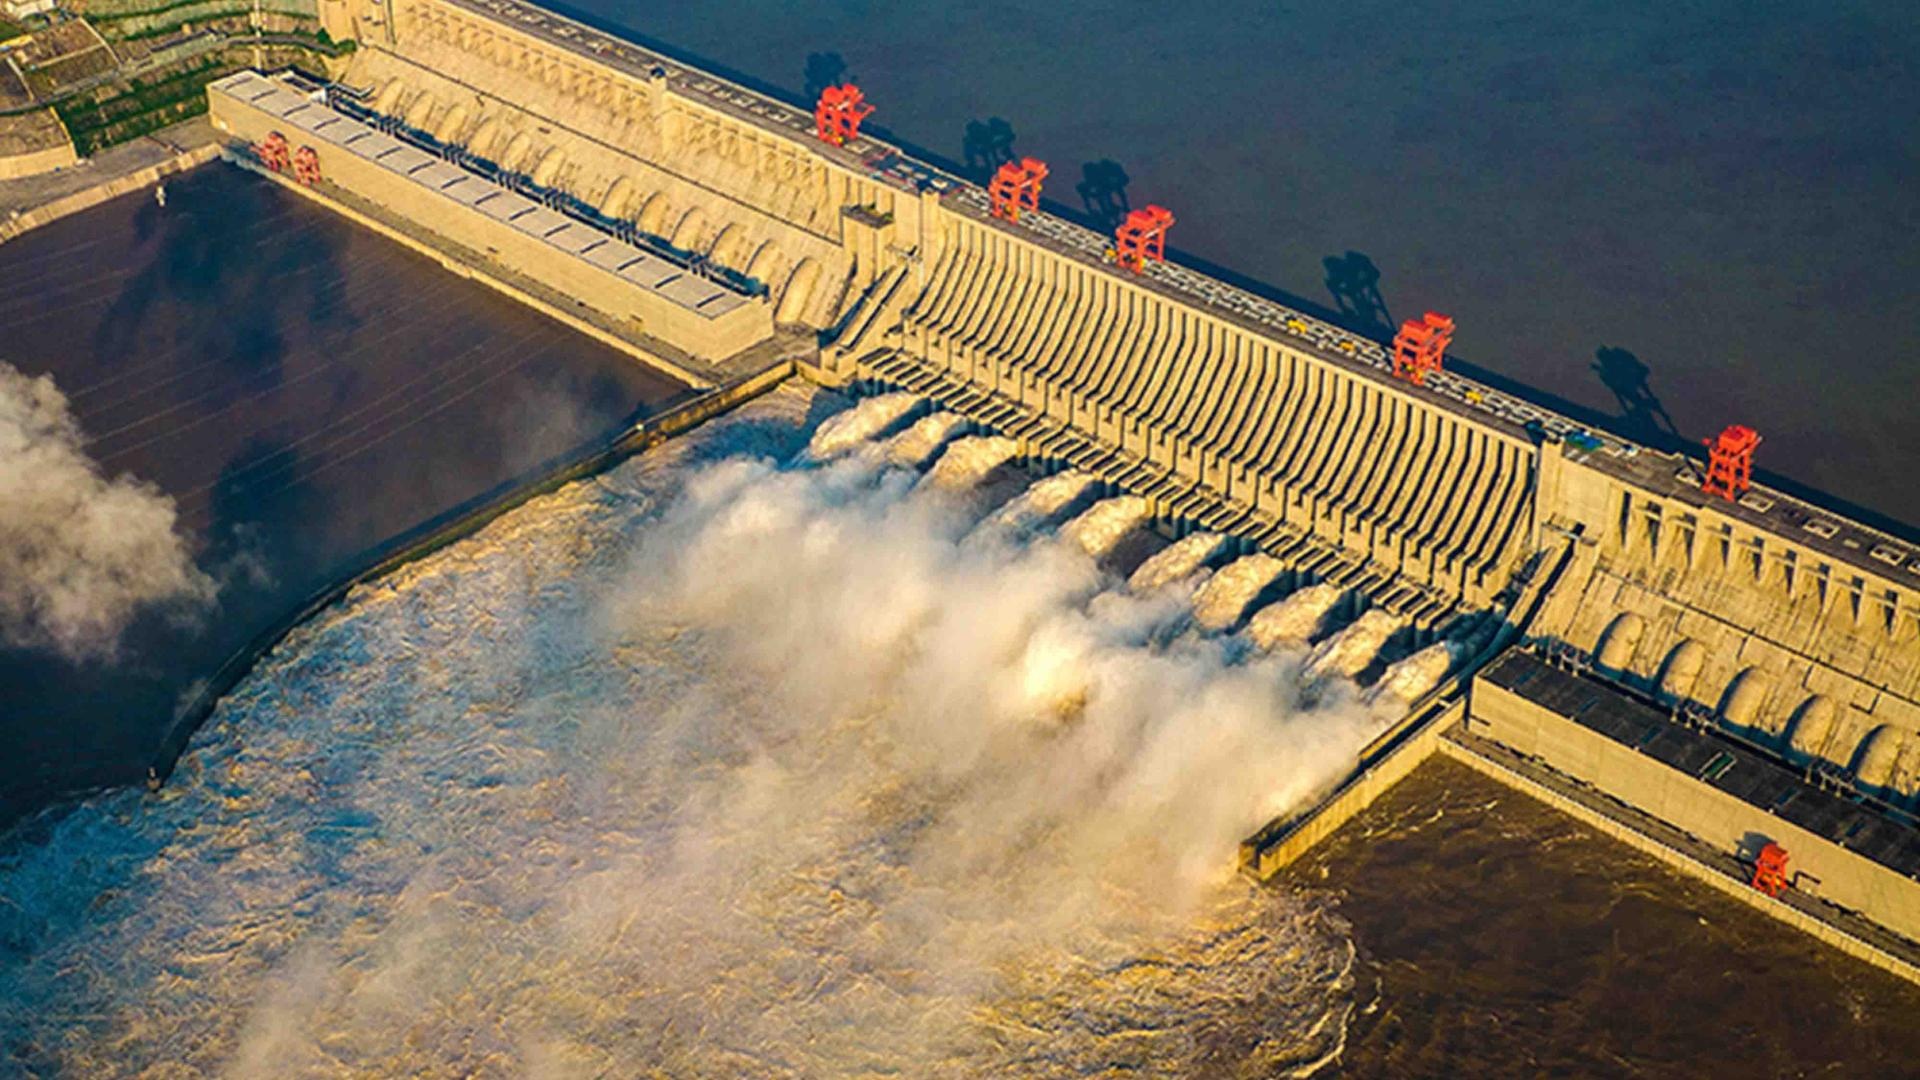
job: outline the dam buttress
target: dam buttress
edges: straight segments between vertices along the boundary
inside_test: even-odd
[[[1005,440],[1037,472],[1077,469],[1108,495],[1131,494],[1168,535],[1218,534],[1224,555],[1272,561],[1249,624],[1311,626],[1310,645],[1367,640],[1361,679],[1426,649],[1436,661],[1405,713],[1318,808],[1263,830],[1242,847],[1247,870],[1267,877],[1434,751],[1474,757],[1491,773],[1643,839],[1668,828],[1692,840],[1661,845],[1672,864],[1751,894],[1742,898],[1912,978],[1920,961],[1920,549],[1731,471],[1633,444],[1444,369],[1445,324],[1393,350],[1157,256],[1174,215],[1164,211],[1098,234],[1040,209],[1044,163],[1031,160],[991,191],[912,158],[837,111],[858,95],[799,109],[528,4],[489,0],[325,0],[321,17],[334,38],[358,43],[323,79],[241,72],[210,87],[211,113],[232,157],[702,386],[726,386],[793,362],[807,378],[869,392],[904,392]],[[1747,886],[1766,842],[1788,852],[1786,899]],[[1573,690],[1532,695],[1509,677],[1527,661],[1567,675]],[[1590,793],[1630,805],[1648,820],[1614,820]]]

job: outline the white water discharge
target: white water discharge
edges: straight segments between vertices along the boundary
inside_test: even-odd
[[[1379,681],[1366,692],[1365,699],[1371,702],[1410,704],[1438,685],[1466,654],[1460,645],[1441,640],[1388,666]]]
[[[1010,438],[988,435],[963,438],[950,443],[924,479],[932,486],[952,491],[964,491],[977,485],[996,469],[1013,458],[1018,451],[1018,445]]]
[[[1136,592],[1150,592],[1187,579],[1195,575],[1225,551],[1229,540],[1221,534],[1197,531],[1177,541],[1150,557],[1135,570],[1129,580],[1129,587]]]
[[[0,1054],[21,1073],[52,1076],[1276,1076],[1309,1069],[1338,1051],[1352,1003],[1350,943],[1314,904],[1240,882],[1232,867],[1237,840],[1341,773],[1381,723],[1343,690],[1301,700],[1298,653],[1237,662],[1217,639],[1140,644],[1179,598],[1131,596],[1073,543],[960,543],[971,519],[948,494],[856,454],[819,468],[780,466],[803,447],[811,391],[784,390],[605,475],[531,502],[470,539],[367,587],[296,632],[223,702],[164,793],[110,792],[49,818],[0,855]]]
[[[1061,530],[1063,536],[1077,544],[1088,554],[1097,558],[1112,552],[1126,536],[1144,523],[1148,515],[1148,502],[1142,496],[1120,495],[1103,499],[1067,523]]]
[[[1382,609],[1374,608],[1365,612],[1351,624],[1345,627],[1322,643],[1314,650],[1307,667],[1307,677],[1312,678],[1338,677],[1350,678],[1358,674],[1371,663],[1385,643],[1403,624],[1401,619]]]
[[[1245,634],[1264,652],[1285,646],[1298,646],[1306,644],[1346,593],[1343,588],[1329,583],[1317,583],[1298,590],[1284,599],[1261,609],[1249,621]]]
[[[1285,564],[1269,555],[1257,553],[1239,558],[1216,572],[1197,592],[1193,601],[1194,624],[1208,631],[1224,631],[1236,625],[1259,594],[1275,583],[1286,571]]]
[[[825,461],[867,443],[879,434],[892,426],[914,409],[924,403],[924,399],[912,393],[894,392],[861,399],[852,407],[836,414],[820,425],[812,437],[807,452],[816,460]]]
[[[1094,477],[1078,470],[1069,469],[1037,481],[989,515],[982,525],[988,530],[1001,530],[1014,535],[1025,533],[1051,522],[1053,518],[1086,495],[1097,484]]]
[[[879,449],[887,462],[905,468],[922,469],[953,440],[966,430],[968,423],[964,417],[956,413],[939,411],[922,418],[903,431],[887,440]]]

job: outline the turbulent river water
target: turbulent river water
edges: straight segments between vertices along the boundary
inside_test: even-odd
[[[1328,659],[1374,637],[1366,618],[1305,582],[1274,598],[1267,571],[1210,538],[1170,545],[1146,535],[1132,506],[1069,472],[1038,480],[1005,467],[999,446],[919,413],[924,403],[787,388],[617,469],[524,506],[471,539],[367,587],[293,634],[221,706],[162,793],[108,792],[38,818],[0,853],[0,1075],[111,1077],[459,1076],[602,1077],[1024,1076],[1855,1075],[1911,1060],[1912,988],[1834,955],[1463,770],[1424,768],[1268,890],[1232,875],[1236,840],[1341,772],[1357,747],[1446,666],[1446,645],[1370,664],[1363,694]]]
[[[829,395],[786,389],[669,447],[520,509],[473,539],[360,591],[286,641],[222,706],[161,796],[117,791],[73,806],[0,861],[0,1060],[46,1075],[1095,1075],[1127,1070],[1285,1075],[1338,1054],[1353,1010],[1353,944],[1321,903],[1253,889],[1230,872],[1237,838],[1332,777],[1383,721],[1342,682],[1304,680],[1302,650],[1250,653],[1231,638],[1182,630],[1191,589],[1139,593],[1061,534],[976,526],[997,498],[975,487],[1000,455],[950,467],[939,484],[888,464],[876,441],[821,462],[804,445]]]

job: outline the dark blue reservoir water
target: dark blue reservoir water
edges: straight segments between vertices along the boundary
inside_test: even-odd
[[[1455,357],[1647,441],[1695,443],[1738,421],[1762,431],[1761,467],[1906,522],[1920,521],[1920,492],[1906,475],[1920,459],[1912,386],[1920,360],[1920,23],[1911,4],[1876,0],[1794,5],[1698,0],[1661,4],[1473,0],[1444,4],[1224,1],[1204,4],[867,2],[683,4],[582,0],[575,7],[797,98],[829,78],[854,77],[878,108],[871,123],[962,165],[1005,148],[1052,164],[1047,196],[1076,211],[1100,208],[1118,178],[1132,205],[1159,202],[1175,211],[1174,247],[1365,323],[1394,325],[1431,307],[1458,318]]]

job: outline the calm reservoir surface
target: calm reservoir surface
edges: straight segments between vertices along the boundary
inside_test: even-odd
[[[1912,389],[1920,352],[1920,18],[1901,0],[1791,5],[1718,0],[1649,5],[1468,0],[1449,4],[1244,0],[1199,4],[862,2],[640,5],[629,0],[576,0],[574,7],[798,98],[827,77],[852,76],[878,107],[871,123],[961,165],[1006,148],[1050,162],[1047,196],[1077,213],[1111,206],[1116,185],[1134,206],[1160,202],[1175,212],[1174,248],[1351,317],[1352,324],[1383,321],[1365,286],[1371,265],[1390,324],[1435,308],[1460,322],[1453,358],[1527,385],[1644,440],[1698,442],[1734,422],[1763,432],[1760,466],[1906,522],[1920,522],[1920,491],[1907,477],[1920,455]]]
[[[252,176],[215,164],[169,182],[166,207],[142,191],[1,245],[0,358],[29,375],[49,374],[70,403],[87,441],[84,451],[108,473],[137,475],[174,499],[197,565],[221,585],[217,605],[189,625],[154,616],[135,623],[117,660],[68,662],[44,650],[0,649],[0,732],[11,762],[0,779],[0,824],[64,790],[139,780],[184,695],[234,650],[368,550],[675,397],[678,384],[485,288]]]

